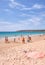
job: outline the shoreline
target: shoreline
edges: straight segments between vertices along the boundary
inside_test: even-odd
[[[42,40],[45,40],[45,34],[41,34],[37,35],[29,35],[30,36],[32,41],[34,42]],[[10,41],[14,42],[14,38],[15,38],[17,42],[22,40],[17,40],[19,39],[17,38],[21,39],[23,36],[27,42],[28,35],[25,36],[24,35],[22,36],[15,36],[11,37],[13,36],[9,37],[8,38],[9,42],[12,42]],[[5,41],[5,37],[1,38],[0,37],[0,42],[4,42]]]
[[[6,36],[0,37],[0,38],[11,37],[16,37],[27,36],[36,36],[41,35],[45,35],[45,34],[26,34],[28,35],[24,34],[26,35],[18,35],[16,36],[12,35],[14,36],[10,36],[4,35]]]

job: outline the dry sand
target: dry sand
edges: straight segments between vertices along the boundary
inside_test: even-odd
[[[0,39],[0,65],[45,65],[45,57],[40,59],[39,57],[39,59],[35,59],[29,58],[25,56],[25,52],[27,52],[31,51],[29,52],[33,51],[44,52],[45,54],[45,35],[40,35],[42,36],[38,35],[36,36],[32,36],[32,41],[30,43],[26,42],[25,44],[21,43],[20,41],[15,43],[13,42],[13,38],[9,38],[10,43],[9,41],[9,43],[6,43],[5,44],[4,39]]]

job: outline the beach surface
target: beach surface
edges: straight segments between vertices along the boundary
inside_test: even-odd
[[[33,57],[35,58],[31,57],[29,57],[25,54],[30,52],[31,53],[35,51],[36,52],[41,52],[45,54],[45,35],[38,35],[34,36],[31,36],[32,39],[31,42],[27,42],[27,41],[24,43],[23,43],[17,39],[16,38],[17,42],[15,42],[14,43],[13,38],[9,38],[9,43],[5,43],[5,42],[4,38],[1,38],[0,41],[0,65],[45,65],[45,56],[44,56],[41,58],[37,58]],[[26,36],[25,39],[27,40]]]

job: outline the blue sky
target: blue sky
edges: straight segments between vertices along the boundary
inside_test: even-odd
[[[27,30],[34,29],[45,29],[45,0],[0,0],[0,31],[13,31],[20,30],[24,30],[29,29]]]

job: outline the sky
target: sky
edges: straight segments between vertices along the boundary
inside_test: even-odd
[[[10,31],[23,30],[31,30],[40,29],[44,29],[45,31],[45,0],[0,0],[0,31]]]

